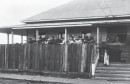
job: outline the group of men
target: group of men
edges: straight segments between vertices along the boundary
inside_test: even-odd
[[[77,44],[90,43],[94,43],[95,42],[93,37],[91,35],[85,36],[83,39],[82,36],[78,36],[76,39],[76,36],[72,35],[71,34],[70,38],[66,43],[69,44]],[[40,35],[38,43],[39,41],[39,43],[48,44],[65,44],[65,43],[65,39],[62,37],[58,38],[60,37],[56,37],[52,36],[50,37],[44,36],[43,39]],[[30,39],[29,38],[28,43],[32,43],[37,41],[34,41]]]

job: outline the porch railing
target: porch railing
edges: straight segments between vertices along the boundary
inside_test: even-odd
[[[50,45],[44,44],[35,43],[31,44],[16,44],[4,45],[0,45],[0,70],[9,70],[24,71],[33,71],[34,70],[40,73],[51,72],[61,73],[64,72],[66,76],[72,76],[76,74],[77,74],[78,77],[81,77],[81,73],[86,78],[90,77],[91,73],[91,68],[92,58],[93,60],[96,58],[93,58],[95,50],[93,46],[93,44],[73,44],[69,45],[63,44],[62,45],[58,44]],[[68,50],[67,53],[65,52],[66,46],[68,46],[67,49]],[[66,61],[65,55],[67,55],[67,61],[68,62],[64,62]],[[66,63],[68,64],[65,64]]]

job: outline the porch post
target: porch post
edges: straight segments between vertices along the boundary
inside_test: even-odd
[[[95,63],[92,63],[92,77],[95,77],[95,72],[96,68],[99,58],[99,45],[100,41],[99,43],[100,39],[100,31],[98,26],[97,29],[97,57]]]
[[[23,35],[21,35],[21,42],[23,45]]]
[[[40,40],[39,39],[39,30],[37,28],[36,33],[36,41]]]
[[[27,41],[26,41],[28,44],[28,29],[27,32]]]
[[[67,73],[68,69],[68,32],[66,27],[65,30],[65,54],[64,67],[64,71],[66,71]]]
[[[12,44],[14,44],[14,31],[12,29],[11,33],[12,37]]]
[[[7,33],[7,44],[9,44],[9,33]]]
[[[65,29],[65,44],[67,44],[68,40],[68,31],[66,27]]]
[[[99,48],[100,38],[100,34],[99,27],[97,27],[97,47],[98,57],[99,59]]]

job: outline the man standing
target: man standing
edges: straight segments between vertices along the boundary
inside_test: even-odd
[[[94,43],[95,42],[93,37],[92,37],[91,33],[90,34],[89,32],[85,38],[84,43]]]

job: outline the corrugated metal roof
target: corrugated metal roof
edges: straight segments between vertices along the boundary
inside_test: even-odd
[[[119,15],[123,16],[126,15],[130,15],[130,9],[129,11],[130,5],[130,0],[75,0],[71,1],[72,2],[66,4],[52,9],[45,12],[43,12],[35,16],[29,18],[25,20],[22,21],[25,22],[31,22],[48,21],[63,20],[76,19],[80,19],[78,18],[83,19],[90,18],[103,17],[105,18],[107,16],[114,16]]]

